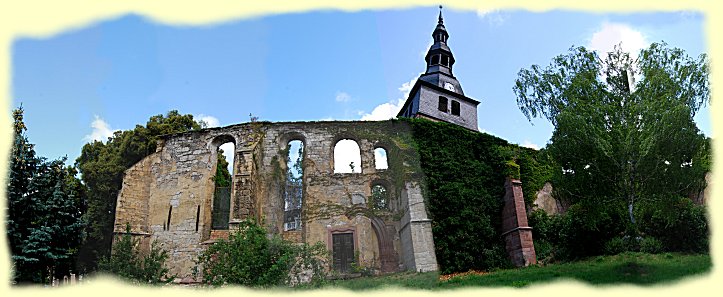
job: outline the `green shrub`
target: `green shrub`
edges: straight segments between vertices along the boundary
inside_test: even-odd
[[[705,207],[696,205],[689,199],[685,197],[670,197],[663,199],[659,199],[647,204],[641,205],[638,217],[639,227],[642,232],[648,236],[654,237],[661,242],[664,251],[675,252],[704,253],[709,252],[709,232],[707,216]]]
[[[613,212],[609,212],[610,209],[600,205],[587,205],[582,203],[578,203],[570,207],[566,213],[561,216],[559,224],[559,237],[556,242],[558,249],[558,257],[562,260],[572,260],[601,254],[605,253],[605,245],[612,239],[620,234],[624,233],[625,228],[621,223],[626,218],[621,218],[619,213]]]
[[[543,263],[550,263],[558,260],[556,251],[558,251],[559,241],[559,231],[560,231],[564,216],[562,215],[556,215],[550,216],[543,209],[537,209],[528,214],[528,225],[533,228],[533,241],[538,262]]]
[[[554,246],[550,242],[542,240],[535,239],[533,234],[533,242],[538,263],[543,264],[551,263],[555,261]]]
[[[649,253],[656,254],[661,252],[664,250],[662,242],[652,237],[646,237],[641,240],[640,245],[640,251],[645,253]]]
[[[606,242],[603,248],[604,253],[608,255],[615,255],[628,251],[630,251],[629,247],[630,247],[627,241],[621,237],[615,237]]]
[[[535,241],[539,240],[551,242],[557,242],[559,238],[559,232],[563,221],[564,215],[548,215],[543,209],[538,209],[528,213],[528,225],[533,228],[533,237]]]
[[[253,287],[265,287],[283,285],[296,285],[309,280],[314,285],[324,282],[325,276],[324,268],[328,260],[328,253],[323,245],[319,243],[313,246],[304,245],[298,245],[283,240],[276,236],[269,239],[264,228],[252,221],[242,221],[239,225],[239,231],[233,233],[229,236],[229,240],[219,240],[200,255],[195,269],[196,275],[201,274],[204,283],[216,286],[227,284],[235,284]],[[302,279],[306,275],[308,279]]]
[[[133,240],[130,230],[130,224],[126,225],[126,233],[122,235],[119,241],[114,244],[109,258],[102,258],[99,262],[99,270],[110,273],[137,283],[158,284],[166,283],[171,281],[176,277],[168,275],[168,270],[165,266],[165,262],[168,258],[167,253],[153,243],[148,254],[144,255],[140,252],[137,238]]]

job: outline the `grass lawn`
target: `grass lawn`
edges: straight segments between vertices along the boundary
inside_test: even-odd
[[[633,253],[624,253],[619,255],[594,257],[582,261],[542,266],[536,266],[514,269],[499,270],[487,273],[455,276],[445,281],[441,281],[438,272],[420,273],[408,272],[382,276],[357,278],[349,280],[340,280],[332,282],[328,287],[346,288],[353,290],[361,290],[378,289],[392,286],[428,290],[468,287],[524,287],[531,284],[538,284],[563,279],[572,279],[595,285],[635,284],[644,286],[677,281],[685,277],[703,274],[709,272],[712,264],[709,255],[657,254]]]

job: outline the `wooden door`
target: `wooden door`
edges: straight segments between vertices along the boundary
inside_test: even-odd
[[[346,273],[350,272],[351,264],[354,260],[354,246],[353,233],[345,233],[341,234],[332,234],[333,242],[333,266],[336,271]]]

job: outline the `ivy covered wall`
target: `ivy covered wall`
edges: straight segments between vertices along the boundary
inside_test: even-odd
[[[419,154],[421,168],[425,176],[425,197],[431,218],[437,259],[442,273],[447,273],[472,269],[485,269],[510,266],[501,229],[501,214],[503,206],[504,185],[507,175],[522,179],[525,197],[528,207],[534,200],[535,192],[541,188],[547,180],[552,166],[547,163],[543,152],[518,146],[494,136],[469,130],[453,124],[417,119],[402,119],[412,126],[414,145]]]

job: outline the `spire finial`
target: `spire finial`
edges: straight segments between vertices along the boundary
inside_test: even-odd
[[[440,12],[439,15],[438,20],[438,24],[443,24],[442,11],[442,7],[443,9],[442,5],[439,5]]]

